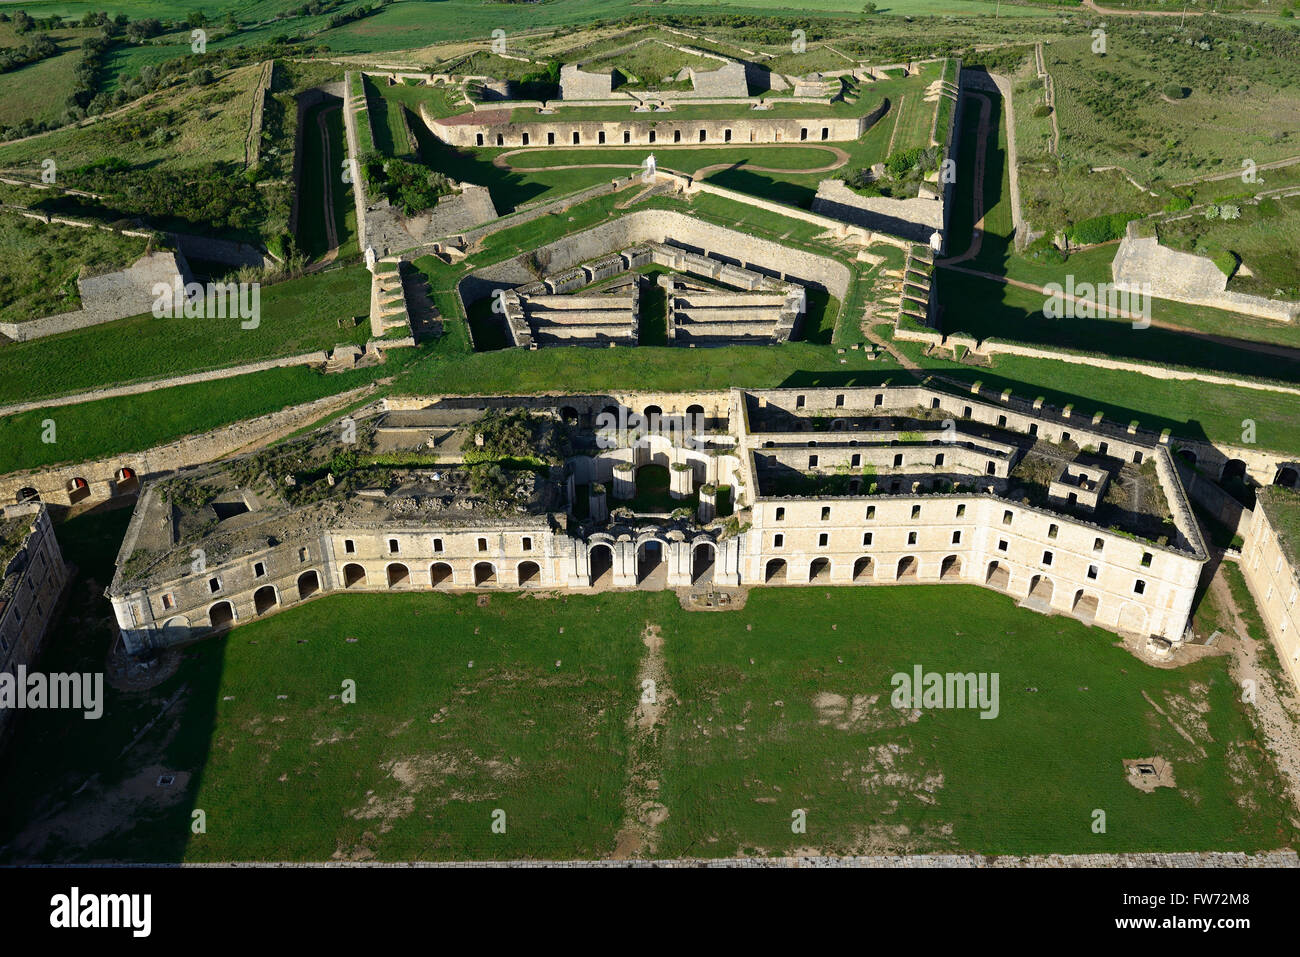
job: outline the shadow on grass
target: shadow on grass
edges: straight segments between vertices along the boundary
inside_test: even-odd
[[[192,812],[210,750],[226,639],[211,639],[183,650],[178,672],[149,690],[121,690],[104,681],[103,717],[88,721],[80,710],[22,711],[0,759],[0,861],[7,863],[50,863],[96,861],[169,863],[182,860],[191,837]],[[114,573],[114,561],[133,510],[116,506],[112,510],[90,512],[56,525],[56,534],[67,563],[77,566],[62,607],[32,670],[48,673],[105,673],[106,658],[117,637],[112,610],[102,592]],[[178,776],[172,790],[157,786],[157,776],[164,772]]]

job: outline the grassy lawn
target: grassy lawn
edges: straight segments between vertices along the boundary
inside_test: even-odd
[[[1176,670],[1150,669],[1114,645],[1111,634],[1017,609],[1008,598],[975,587],[932,586],[752,590],[744,610],[700,617],[666,592],[557,597],[418,594],[332,596],[190,647],[173,676],[149,692],[108,691],[105,717],[88,728],[78,713],[28,712],[7,758],[10,786],[0,798],[0,860],[246,860],[563,858],[610,856],[631,806],[645,796],[664,809],[652,838],[656,856],[915,851],[1015,853],[1273,849],[1295,843],[1280,780],[1263,754],[1221,657]],[[126,513],[107,513],[60,526],[60,544],[81,570],[70,611],[48,645],[46,670],[88,670],[101,660],[110,638],[105,627],[79,628],[105,611],[93,582],[105,580]],[[890,706],[891,676],[920,664],[926,671],[987,672],[999,675],[999,717],[985,721],[973,710],[898,711]],[[656,695],[665,707],[653,732],[633,726],[651,630],[663,639]],[[1155,755],[1172,762],[1178,786],[1144,795],[1126,782],[1122,760]],[[131,744],[139,728],[179,693],[166,717]],[[179,775],[174,789],[160,794],[151,781],[162,771]],[[206,813],[207,834],[189,834],[192,808]],[[807,834],[791,833],[794,809],[807,811]],[[1105,834],[1090,831],[1098,807],[1108,815]],[[340,700],[345,680],[355,681],[355,704]],[[490,828],[496,811],[505,813],[505,833]]]
[[[265,287],[261,292],[261,321],[256,329],[242,329],[240,319],[157,318],[148,314],[31,341],[0,346],[0,356],[8,373],[0,382],[0,402],[59,395],[146,379],[153,379],[330,348],[339,343],[363,344],[369,335],[369,322],[353,325],[355,317],[368,317],[370,278],[363,266],[351,266],[306,276]]]
[[[0,420],[0,474],[68,462],[81,462],[120,453],[143,450],[180,438],[348,390],[396,372],[409,357],[396,350],[386,365],[353,372],[326,375],[303,366],[275,369],[219,380],[175,387],[123,397],[19,413]],[[44,420],[52,419],[56,425],[57,441],[48,445],[42,441]]]

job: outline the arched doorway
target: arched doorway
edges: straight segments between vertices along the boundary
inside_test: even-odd
[[[436,588],[450,586],[454,581],[453,569],[450,564],[443,562],[438,562],[431,565],[430,570],[431,587]]]
[[[402,587],[409,585],[410,577],[409,569],[405,564],[399,563],[393,563],[387,566],[386,575],[388,588],[392,589]]]
[[[991,561],[988,566],[986,576],[986,585],[993,588],[1001,590],[1008,590],[1010,581],[1010,572],[1008,568],[996,561]]]
[[[344,565],[343,572],[344,588],[350,588],[356,586],[364,586],[366,582],[366,573],[364,567],[358,564],[352,563]]]
[[[643,411],[643,415],[652,431],[657,430],[659,426],[659,420],[662,415],[662,411],[661,407],[652,404],[645,407]]]
[[[233,607],[229,601],[221,601],[210,607],[208,615],[211,627],[215,629],[230,627],[234,621],[234,614]]]
[[[278,604],[278,597],[273,586],[269,585],[265,585],[258,589],[254,594],[254,602],[255,614],[261,615],[274,609]]]
[[[809,583],[824,583],[829,582],[831,575],[831,563],[829,559],[823,557],[819,557],[810,563],[809,572]]]
[[[1294,466],[1287,465],[1279,468],[1273,484],[1291,488],[1296,488],[1300,474]]]
[[[1182,463],[1194,468],[1197,463],[1197,456],[1195,452],[1188,448],[1184,447],[1177,450],[1176,456]]]
[[[951,555],[944,558],[941,564],[940,575],[940,579],[944,581],[960,580],[962,576],[962,563],[960,557],[955,555]]]
[[[518,583],[521,587],[535,587],[541,584],[539,565],[533,561],[524,561],[519,564],[517,569]]]
[[[24,487],[19,489],[16,496],[16,504],[23,504],[29,502],[37,502],[41,501],[38,491],[33,487]]]
[[[576,426],[580,420],[580,414],[577,409],[571,406],[563,406],[560,410],[560,415],[563,422],[567,425],[571,425]]]
[[[115,485],[117,494],[126,494],[138,490],[139,486],[139,482],[138,477],[134,469],[128,467],[124,467],[117,470],[115,474]]]
[[[692,584],[704,584],[713,581],[716,558],[716,547],[711,543],[704,542],[696,544],[692,551]]]
[[[857,559],[854,564],[853,569],[853,580],[856,582],[863,582],[870,581],[874,576],[874,562],[872,558],[868,556],[864,556]]]
[[[611,546],[603,542],[589,546],[588,556],[590,583],[591,587],[605,587],[612,584],[613,554]]]
[[[696,427],[703,429],[706,424],[704,407],[699,404],[690,404],[686,410],[688,431]]]
[[[1031,580],[1027,596],[1028,600],[1050,605],[1053,596],[1054,586],[1052,580],[1044,575],[1035,575]]]
[[[1246,477],[1246,464],[1243,460],[1237,459],[1230,459],[1225,464],[1220,477],[1220,481],[1225,483],[1230,482],[1235,480],[1244,482]]]
[[[666,550],[664,543],[657,540],[652,539],[644,542],[637,548],[637,585],[661,585],[666,583]],[[661,577],[665,582],[660,582]]]
[[[496,571],[494,566],[489,562],[483,561],[475,564],[473,569],[474,583],[476,587],[490,587],[496,585]]]
[[[318,571],[312,570],[303,573],[297,577],[297,587],[299,600],[305,599],[316,593],[320,590],[320,581]]]
[[[78,477],[74,477],[68,484],[67,488],[69,503],[74,504],[88,497],[90,493],[90,488],[88,483],[84,478]]]
[[[918,577],[918,560],[913,556],[904,556],[898,563],[896,573],[896,581],[916,581]]]
[[[1095,621],[1099,603],[1097,596],[1086,594],[1081,588],[1076,592],[1072,604],[1072,614],[1077,618],[1089,624]]]
[[[765,571],[765,584],[782,584],[786,582],[787,578],[787,564],[784,559],[776,558],[768,561]]]

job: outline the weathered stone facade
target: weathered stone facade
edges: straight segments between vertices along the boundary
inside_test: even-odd
[[[33,503],[0,508],[0,673],[14,674],[19,666],[30,666],[36,661],[46,632],[68,582],[68,571],[63,559],[46,506]],[[10,728],[12,713],[0,707],[0,741]]]
[[[1245,540],[1240,565],[1283,666],[1296,688],[1300,692],[1300,603],[1300,564],[1297,560],[1297,541],[1288,541],[1285,522],[1289,516],[1292,529],[1300,512],[1300,494],[1284,489],[1260,489]]]
[[[196,637],[332,591],[533,588],[566,590],[804,584],[969,583],[1004,591],[1036,611],[1067,614],[1114,631],[1182,641],[1206,552],[1167,447],[1102,432],[919,386],[672,394],[410,399],[394,405],[375,422],[376,450],[432,450],[439,463],[392,473],[390,486],[335,493],[307,505],[288,507],[276,492],[231,485],[192,520],[202,537],[190,541],[159,485],[147,487],[132,521],[109,593],[127,646],[134,650]],[[571,435],[574,447],[548,475],[516,478],[516,506],[502,513],[475,506],[460,463],[475,441],[477,416],[490,409],[525,409]],[[1030,468],[1076,456],[1154,504],[1145,520],[1114,506],[1105,516],[1053,504]],[[667,472],[667,495],[684,505],[669,512],[636,505],[639,472],[649,465]],[[617,441],[600,441],[611,422],[632,424]],[[733,516],[716,516],[720,488],[729,492]],[[219,469],[194,479],[218,484]],[[206,564],[193,566],[195,540]]]

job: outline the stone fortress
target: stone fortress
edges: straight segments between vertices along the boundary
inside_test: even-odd
[[[801,285],[665,243],[651,242],[614,253],[515,288],[500,295],[501,308],[514,346],[533,348],[543,345],[637,345],[641,278],[635,272],[654,265],[673,271],[656,280],[664,290],[668,346],[698,346],[779,343],[790,339],[805,308],[806,294]]]
[[[542,589],[580,592],[600,588],[712,590],[761,585],[861,585],[960,582],[994,588],[1039,611],[1066,614],[1118,633],[1141,636],[1159,653],[1183,640],[1206,550],[1167,446],[1116,429],[917,386],[544,396],[390,399],[360,422],[343,421],[293,443],[145,484],[123,544],[109,594],[126,647],[135,652],[200,637],[324,594],[343,591]]]

